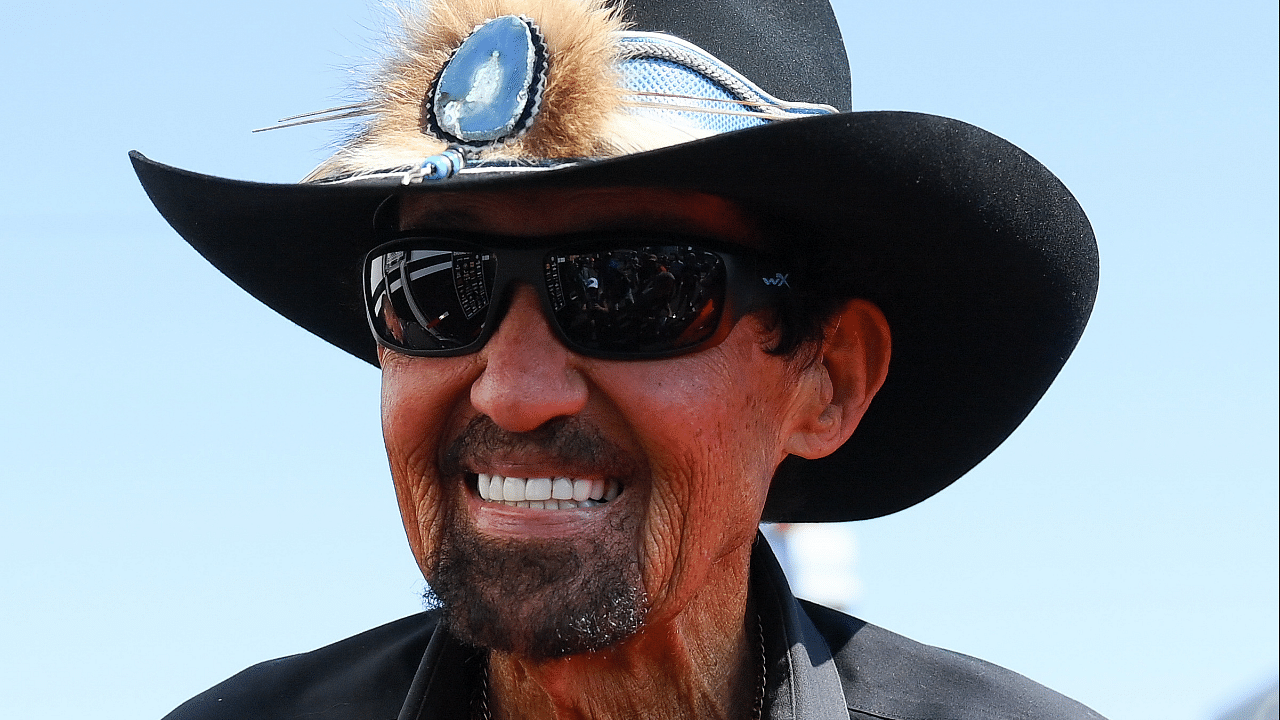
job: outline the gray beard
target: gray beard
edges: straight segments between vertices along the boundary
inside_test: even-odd
[[[642,626],[648,601],[643,590],[638,545],[638,518],[620,518],[602,541],[578,538],[513,540],[482,536],[474,529],[459,502],[446,504],[441,543],[429,562],[427,603],[441,607],[446,628],[465,643],[537,659],[549,659],[606,648],[633,635]],[[504,432],[485,416],[475,418],[449,446],[442,463],[446,474],[463,475],[468,463],[481,462],[493,451],[529,449],[567,464],[588,463],[610,477],[636,477],[636,461],[594,429],[569,418],[559,418],[529,433]]]
[[[428,577],[427,603],[441,607],[446,628],[466,644],[511,653],[540,661],[602,649],[630,637],[642,626],[647,602],[640,583],[639,564],[632,551],[631,532],[612,535],[618,542],[594,543],[585,548],[581,540],[548,540],[514,541],[480,537],[468,524],[454,517]]]

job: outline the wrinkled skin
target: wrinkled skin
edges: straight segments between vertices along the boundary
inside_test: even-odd
[[[888,330],[878,310],[863,301],[851,302],[813,364],[766,354],[772,338],[765,322],[752,316],[739,321],[722,343],[701,352],[649,362],[585,358],[563,347],[548,326],[532,288],[519,287],[493,338],[475,354],[449,358],[413,358],[383,350],[383,430],[409,543],[429,582],[444,568],[483,564],[457,547],[468,544],[500,549],[521,560],[463,575],[474,597],[489,603],[476,628],[507,621],[509,632],[491,637],[466,636],[466,610],[453,611],[464,637],[491,646],[492,704],[498,717],[746,716],[756,674],[746,633],[749,554],[773,472],[789,453],[815,458],[837,449],[853,430],[883,377],[888,357]],[[464,199],[438,195],[404,207],[402,226],[532,236],[601,230],[674,229],[746,245],[756,244],[751,225],[734,206],[718,198],[656,190],[606,190]],[[615,479],[624,486],[620,497],[597,508],[551,511],[507,507],[481,501],[468,479],[476,471],[526,477],[562,476]],[[588,610],[623,591],[590,587],[609,568],[632,591],[638,627],[558,653],[536,646],[533,629],[582,597]],[[579,560],[513,577],[514,569],[558,552],[577,553]],[[567,450],[554,439],[565,432],[591,435],[607,449]],[[484,442],[469,441],[480,427]]]

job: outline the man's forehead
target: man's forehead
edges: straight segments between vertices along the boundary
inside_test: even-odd
[[[752,246],[759,246],[759,225],[733,202],[714,195],[657,188],[606,188],[602,189],[548,190],[495,193],[440,193],[406,196],[401,200],[399,227],[406,230],[446,230],[529,237],[598,231],[629,231],[646,230],[701,235]]]

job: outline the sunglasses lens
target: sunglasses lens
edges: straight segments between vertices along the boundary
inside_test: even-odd
[[[622,354],[653,355],[669,353],[697,345],[716,334],[726,295],[726,272],[723,260],[716,253],[688,246],[652,245],[642,247],[578,253],[549,252],[544,261],[545,283],[557,322],[564,334],[583,350]]]
[[[448,351],[461,348],[475,341],[483,332],[492,296],[496,259],[492,253],[409,249],[392,251],[372,256],[368,263],[368,312],[374,330],[384,342],[395,348],[413,351]]]

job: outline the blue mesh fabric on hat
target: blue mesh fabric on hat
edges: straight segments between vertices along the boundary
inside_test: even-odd
[[[694,128],[714,134],[739,130],[791,117],[835,113],[835,109],[828,106],[785,102],[770,95],[723,62],[697,46],[672,36],[655,33],[625,33],[620,40],[625,58],[619,65],[622,85],[637,94],[628,98],[631,112],[648,116],[665,124]]]
[[[690,68],[666,60],[651,58],[640,58],[624,62],[620,69],[624,86],[636,91],[711,98],[732,101],[739,100],[721,86]],[[630,108],[632,112],[649,116],[666,124],[695,127],[718,134],[747,128],[769,122],[761,118],[715,113],[704,113],[685,110],[668,110],[650,106]],[[675,97],[644,96],[644,100],[654,105],[693,106],[713,111],[740,108],[735,104]]]

